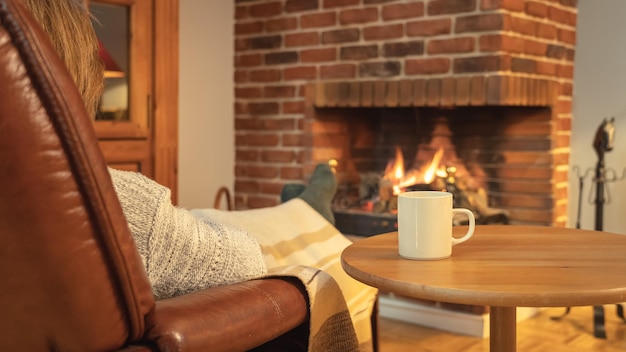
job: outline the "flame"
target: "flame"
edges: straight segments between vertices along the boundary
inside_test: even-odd
[[[429,184],[433,182],[435,178],[435,176],[440,167],[440,163],[444,153],[444,151],[442,147],[440,147],[436,153],[435,153],[431,162],[424,173],[424,182],[425,184]]]
[[[404,175],[404,161],[402,153],[399,147],[396,147],[395,159],[390,160],[387,165],[385,172],[385,177],[393,181],[398,181],[403,179]]]
[[[393,194],[397,195],[410,186],[418,184],[430,184],[435,180],[435,176],[439,176],[442,168],[441,161],[444,155],[444,151],[442,147],[439,148],[428,165],[420,170],[413,170],[407,174],[405,172],[404,159],[400,148],[396,146],[395,158],[389,161],[386,168],[384,176],[385,179],[390,180],[393,186]]]

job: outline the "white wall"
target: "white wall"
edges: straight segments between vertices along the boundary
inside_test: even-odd
[[[596,168],[597,156],[592,146],[594,134],[604,117],[616,117],[615,149],[604,156],[607,168],[615,169],[618,178],[626,166],[626,20],[626,0],[579,0],[578,5],[577,41],[574,76],[573,121],[571,144],[572,148],[570,167],[577,166],[583,171]],[[626,234],[626,180],[607,185],[612,201],[604,206],[603,230],[607,231]],[[582,195],[581,220],[581,228],[594,229],[595,205],[590,203],[589,196],[595,197],[595,189],[590,176],[585,179]],[[576,215],[579,191],[578,180],[575,173],[570,172],[569,217],[569,226],[574,227],[576,223]]]
[[[180,49],[179,136],[178,205],[186,207],[201,208],[212,207],[217,190],[222,186],[228,187],[232,193],[234,182],[234,92],[233,72],[234,38],[234,4],[232,0],[180,0]]]

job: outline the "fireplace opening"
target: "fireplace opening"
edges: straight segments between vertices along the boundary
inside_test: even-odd
[[[359,235],[369,235],[396,230],[394,197],[388,194],[393,191],[393,181],[389,179],[390,162],[397,161],[400,154],[406,175],[421,174],[436,160],[435,175],[430,181],[406,181],[401,188],[405,190],[425,189],[446,190],[456,192],[455,205],[473,209],[481,223],[503,223],[548,225],[552,223],[552,212],[555,202],[553,189],[552,110],[546,107],[482,106],[476,107],[434,108],[428,107],[372,108],[315,108],[316,126],[313,136],[314,160],[337,159],[336,168],[339,186],[333,205],[338,228],[343,232]]]

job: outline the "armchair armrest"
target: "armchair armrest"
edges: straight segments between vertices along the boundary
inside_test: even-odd
[[[299,281],[289,278],[266,278],[206,289],[168,299],[157,301],[155,311],[148,324],[147,340],[156,341],[159,351],[239,351],[248,350],[276,338],[297,327],[308,319],[308,297],[303,285]]]

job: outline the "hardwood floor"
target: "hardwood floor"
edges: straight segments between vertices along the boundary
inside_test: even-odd
[[[615,314],[615,305],[605,305],[605,326],[607,339],[598,339],[593,336],[592,307],[573,307],[568,315],[564,317],[559,321],[555,321],[549,318],[561,315],[565,310],[561,308],[542,309],[538,314],[531,318],[518,323],[517,328],[517,351],[522,352],[613,352],[626,351],[626,324]],[[380,352],[489,352],[489,339],[459,335],[387,319],[380,318]]]

